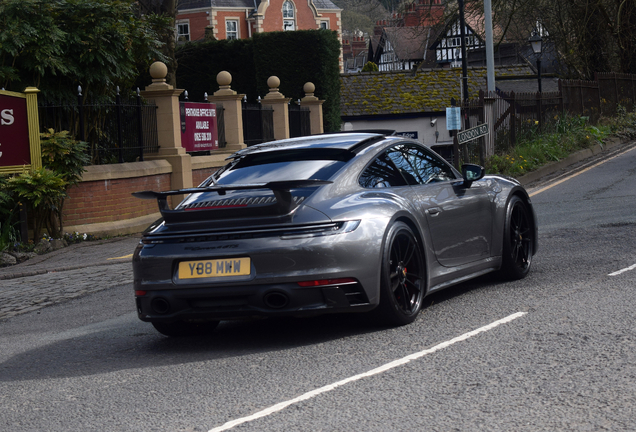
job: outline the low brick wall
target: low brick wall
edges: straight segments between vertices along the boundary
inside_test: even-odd
[[[80,183],[69,190],[69,195],[64,204],[64,231],[86,233],[102,236],[139,233],[160,217],[156,200],[144,200],[131,196],[132,192],[148,190],[163,191],[172,190],[171,183],[172,166],[165,160],[153,160],[149,161],[107,165],[87,166]],[[193,185],[197,186],[224,164],[228,153],[220,153],[209,156],[200,156],[192,158],[192,171]]]
[[[231,152],[220,152],[209,156],[197,156],[192,159],[192,181],[193,186],[198,186],[213,173],[228,162],[225,159]]]

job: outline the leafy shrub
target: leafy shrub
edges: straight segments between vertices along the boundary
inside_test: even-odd
[[[74,140],[66,131],[56,133],[50,130],[41,135],[41,142],[43,167],[19,174],[4,180],[0,186],[0,201],[12,202],[15,206],[18,200],[26,203],[34,219],[33,236],[34,242],[38,241],[45,228],[53,238],[60,238],[63,231],[63,224],[62,211],[68,188],[78,183],[84,171],[84,166],[89,161],[86,152],[86,143]],[[4,214],[2,220],[10,224],[14,216],[7,218]]]
[[[377,65],[374,62],[368,61],[363,67],[361,71],[362,72],[375,72],[379,71],[379,69]]]

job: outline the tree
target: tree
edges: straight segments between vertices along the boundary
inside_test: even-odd
[[[168,68],[167,82],[176,87],[176,74],[177,64],[175,52],[176,47],[175,30],[175,21],[177,10],[177,0],[138,0],[140,16],[156,17],[153,21],[158,21],[158,25],[154,26],[159,38],[163,43],[161,50],[165,57],[164,61]],[[149,82],[146,78],[145,82]]]
[[[58,0],[54,1],[32,0],[3,0],[0,4],[0,84],[8,90],[21,91],[27,86],[37,86],[46,98],[67,99],[74,100],[78,84],[93,97],[106,94],[113,94],[115,86],[129,88],[136,78],[140,69],[146,69],[153,59],[165,59],[160,50],[162,45],[156,29],[169,25],[154,15],[137,16],[135,3],[131,0]]]
[[[545,41],[561,64],[562,75],[572,78],[593,79],[595,72],[607,72],[636,73],[636,3],[632,0],[590,0],[583,2],[576,0],[555,1],[551,0],[493,0],[493,21],[501,27],[498,35],[499,42],[506,40],[525,44],[533,29],[539,27],[543,28]],[[466,7],[483,13],[483,0],[466,0]]]
[[[360,32],[364,33],[373,34],[374,25],[378,20],[387,19],[389,14],[383,5],[379,0],[336,0],[333,2],[343,9],[341,16],[343,33],[348,34],[356,34]]]

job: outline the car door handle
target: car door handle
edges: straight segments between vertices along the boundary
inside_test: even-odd
[[[430,208],[426,210],[426,212],[427,214],[433,217],[438,215],[439,214],[441,210],[438,208]]]

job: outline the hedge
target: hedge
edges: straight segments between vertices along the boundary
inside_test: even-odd
[[[191,100],[202,100],[204,91],[210,94],[219,89],[215,77],[222,69],[230,72],[233,78],[232,89],[247,95],[248,100],[252,102],[268,93],[267,79],[274,74],[281,80],[280,90],[285,96],[295,100],[304,97],[303,87],[306,82],[313,82],[316,87],[315,96],[325,101],[323,108],[324,128],[327,132],[340,130],[340,92],[339,69],[340,44],[336,32],[325,30],[306,30],[298,31],[258,33],[250,39],[229,41],[225,40],[187,43],[177,49],[177,87],[188,90]]]

